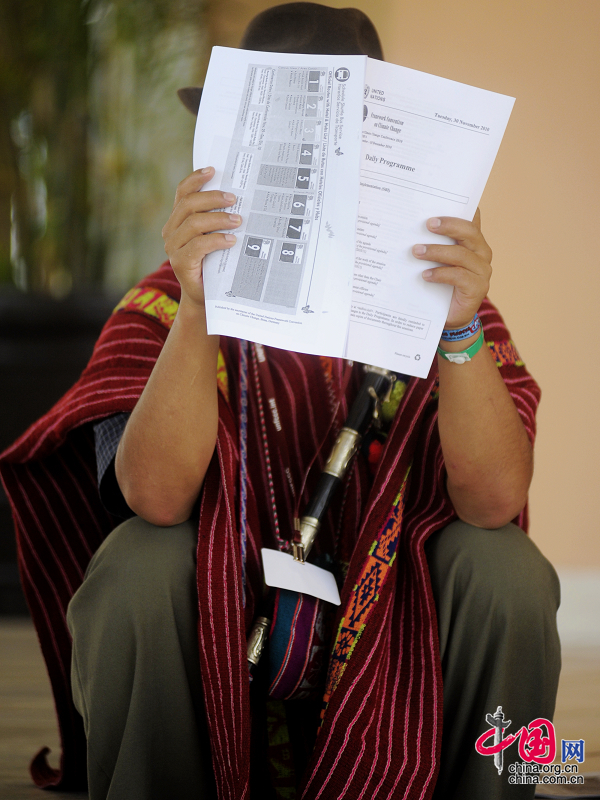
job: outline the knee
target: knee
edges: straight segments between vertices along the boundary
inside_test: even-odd
[[[164,606],[165,597],[174,597],[195,593],[195,559],[197,540],[197,527],[191,520],[168,528],[157,527],[136,516],[124,522],[111,532],[91,560],[82,589],[87,585],[89,593],[94,585],[105,594],[109,593],[122,609],[126,609],[130,601],[134,601],[139,608],[139,598],[144,598],[144,603],[149,610]]]
[[[453,595],[469,597],[480,606],[499,616],[528,625],[539,619],[540,615],[555,615],[560,602],[560,585],[555,570],[529,537],[517,526],[510,524],[494,531],[477,528],[461,521],[456,521],[435,535],[427,552],[434,591],[436,586],[451,579]]]

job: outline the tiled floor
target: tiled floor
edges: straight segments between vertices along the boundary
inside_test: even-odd
[[[31,757],[40,747],[47,745],[52,749],[51,762],[55,767],[58,763],[59,744],[49,683],[31,622],[23,618],[0,618],[0,800],[39,800],[45,796],[29,780],[28,765]],[[584,739],[586,744],[586,758],[582,772],[600,772],[600,649],[592,648],[567,649],[563,654],[563,670],[555,719],[557,739]],[[87,795],[52,793],[50,800],[62,798],[80,800]]]

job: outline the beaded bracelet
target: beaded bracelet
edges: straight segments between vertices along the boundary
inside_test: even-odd
[[[459,341],[468,338],[476,333],[481,327],[481,321],[477,313],[476,313],[470,324],[462,328],[456,329],[445,329],[442,331],[441,338],[444,341]]]

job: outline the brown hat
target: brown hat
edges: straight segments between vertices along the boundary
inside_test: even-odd
[[[352,8],[337,9],[310,2],[295,2],[287,4],[275,6],[260,13],[251,20],[240,43],[242,49],[274,52],[314,54],[366,55],[383,61],[383,53],[377,32],[372,22],[362,11]],[[202,89],[198,87],[186,87],[178,91],[178,96],[189,111],[196,115],[198,111]]]

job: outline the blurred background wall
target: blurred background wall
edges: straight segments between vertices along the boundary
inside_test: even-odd
[[[500,307],[525,362],[542,387],[535,475],[531,493],[531,534],[540,548],[559,569],[563,586],[563,613],[569,614],[568,628],[574,639],[600,638],[597,610],[600,602],[600,517],[596,500],[599,495],[600,426],[597,405],[600,382],[593,355],[600,294],[600,255],[595,249],[599,218],[600,70],[597,47],[600,24],[600,4],[591,0],[457,0],[451,3],[434,0],[360,0],[353,4],[371,16],[381,35],[385,57],[392,62],[516,97],[516,105],[481,205],[484,232],[494,251],[491,299]],[[207,21],[211,40],[235,47],[249,18],[272,3],[247,0],[224,0],[208,8]],[[350,3],[332,0],[329,4],[342,8]]]
[[[426,0],[358,0],[352,4],[369,14],[381,34],[385,60],[516,97],[515,107],[481,204],[483,229],[494,253],[491,299],[500,307],[524,360],[542,387],[536,469],[531,495],[531,534],[543,551],[556,565],[600,570],[600,508],[595,503],[600,494],[600,430],[598,404],[600,380],[593,353],[600,310],[600,253],[595,249],[600,220],[600,126],[598,36],[600,29],[600,3],[590,0]],[[223,0],[208,7],[207,22],[211,40],[235,47],[249,18],[273,3],[248,0]],[[330,0],[328,4],[343,8],[351,3]]]
[[[600,3],[592,0],[358,0],[352,3],[369,14],[380,31],[386,60],[516,97],[515,108],[481,205],[484,231],[495,253],[491,298],[500,307],[527,366],[542,385],[536,470],[531,496],[531,534],[543,551],[588,598],[597,598],[600,587],[600,524],[597,511],[600,439],[597,408],[599,384],[595,347],[600,273],[596,243],[600,204],[598,200],[600,122],[597,44],[600,27]],[[177,105],[175,87],[201,82],[212,44],[236,46],[250,17],[273,3],[250,0],[208,0],[203,4],[149,0],[105,2],[54,0],[52,9],[66,3],[63,21],[77,53],[82,30],[86,46],[77,82],[65,65],[60,43],[48,48],[34,43],[29,84],[9,73],[2,77],[3,114],[0,184],[0,248],[3,285],[41,290],[56,297],[75,295],[87,286],[108,294],[120,292],[163,259],[160,231],[169,212],[176,183],[191,170],[192,118]],[[59,238],[68,216],[61,183],[72,174],[79,193],[71,205],[85,212],[85,226],[68,246]],[[60,160],[50,169],[53,143],[72,114],[70,142],[86,152],[68,171]],[[61,81],[74,81],[71,94],[87,98],[77,114],[61,94]],[[20,23],[41,27],[43,17]],[[331,0],[331,5],[342,7],[350,3]],[[13,9],[30,7],[12,1]],[[9,150],[12,167],[4,165]]]

